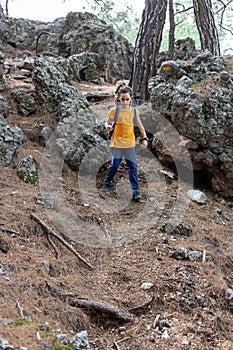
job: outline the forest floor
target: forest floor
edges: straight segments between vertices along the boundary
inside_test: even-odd
[[[205,205],[190,201],[183,211],[182,221],[192,229],[191,236],[172,235],[162,232],[161,227],[172,215],[181,185],[177,178],[167,179],[159,174],[163,167],[149,152],[138,151],[139,182],[143,197],[141,202],[132,202],[125,163],[120,168],[112,191],[108,195],[101,189],[106,167],[101,170],[96,179],[96,191],[93,197],[86,191],[85,182],[64,164],[62,171],[62,199],[74,218],[78,218],[77,225],[70,235],[61,231],[56,224],[57,219],[47,210],[34,201],[40,191],[40,184],[35,185],[27,184],[17,177],[15,168],[19,159],[30,154],[40,164],[44,150],[37,138],[26,137],[9,167],[1,167],[0,180],[0,258],[1,301],[0,336],[15,346],[25,346],[28,350],[43,349],[72,349],[58,344],[54,336],[65,333],[69,339],[81,330],[87,330],[91,349],[106,350],[140,350],[233,349],[233,313],[225,299],[226,290],[233,287],[233,250],[232,231],[233,221],[232,202],[217,195],[208,188],[201,187],[208,199]],[[6,120],[9,126],[17,125],[24,130],[30,128],[36,131],[35,124],[37,120],[43,118],[48,126],[53,123],[52,117],[38,114],[23,119],[18,115],[9,116]],[[177,260],[171,256],[171,252],[180,247],[204,253],[201,261]],[[104,112],[113,104],[113,98],[108,98],[102,102],[89,102],[101,121],[105,116]],[[104,86],[100,89],[95,84],[78,84],[77,89],[91,93],[113,91],[114,86]],[[106,303],[109,308],[83,308],[77,303],[80,299],[86,301]],[[52,236],[55,232],[81,255],[77,256],[60,241]],[[151,289],[142,289],[142,283],[152,283]],[[42,226],[32,214],[44,222]],[[46,227],[51,230],[49,236]],[[88,263],[82,262],[80,256]]]

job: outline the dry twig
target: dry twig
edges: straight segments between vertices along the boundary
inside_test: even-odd
[[[126,337],[126,338],[121,339],[117,341],[114,341],[113,344],[117,350],[120,350],[119,346],[118,345],[118,344],[127,340],[131,338],[130,337]]]
[[[16,301],[17,308],[19,309],[20,315],[22,319],[25,319],[25,317],[23,313],[23,309],[20,305],[18,299]]]
[[[116,350],[120,350],[119,346],[118,346],[117,342],[114,341],[113,344],[116,349]]]
[[[14,230],[8,229],[4,227],[0,227],[0,231],[8,233],[17,234],[19,234],[19,232]]]
[[[31,218],[35,219],[47,232],[56,238],[67,248],[77,257],[85,264],[88,268],[93,269],[93,268],[78,252],[69,244],[60,236],[56,233],[43,222],[39,217],[32,213],[31,216]]]
[[[139,314],[145,310],[145,308],[149,306],[154,300],[154,295],[152,295],[152,297],[147,301],[141,305],[131,308],[128,310],[129,312],[135,314]]]
[[[57,248],[52,239],[50,234],[48,232],[47,237],[47,238],[49,242],[53,248],[54,249],[56,258],[59,259],[60,257],[60,253]]]

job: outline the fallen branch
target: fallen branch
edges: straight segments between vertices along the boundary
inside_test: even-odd
[[[97,312],[101,312],[107,314],[108,314],[118,320],[125,322],[133,322],[133,319],[129,316],[124,313],[119,309],[118,308],[102,302],[90,300],[80,299],[74,299],[70,301],[70,305],[73,306],[83,308],[90,310],[93,310]]]
[[[117,342],[114,341],[113,344],[115,346],[116,350],[120,350],[119,346],[118,346]]]
[[[19,310],[21,318],[24,319],[25,319],[25,317],[23,313],[23,309],[20,305],[18,299],[16,301],[16,305]]]
[[[126,338],[121,339],[117,341],[114,341],[113,344],[117,350],[121,350],[120,349],[118,345],[120,343],[129,339],[130,339],[130,337],[126,337]]]
[[[103,231],[110,245],[112,245],[112,239],[111,234],[107,228],[102,218],[98,217],[94,215],[93,218],[99,225]]]
[[[93,268],[78,252],[70,245],[60,236],[56,233],[43,222],[39,217],[32,213],[31,216],[31,218],[35,219],[43,228],[47,230],[47,232],[56,238],[67,248],[77,257],[85,264],[88,268],[93,269]]]
[[[57,247],[56,246],[52,239],[50,234],[48,232],[47,237],[47,238],[49,242],[53,248],[54,249],[56,258],[58,259],[60,258],[60,254]]]
[[[17,234],[19,234],[19,232],[9,229],[2,227],[0,227],[0,231],[8,233]]]
[[[129,312],[135,314],[139,314],[143,312],[145,308],[149,306],[154,300],[154,295],[152,295],[152,297],[147,301],[141,305],[131,308],[128,310]]]

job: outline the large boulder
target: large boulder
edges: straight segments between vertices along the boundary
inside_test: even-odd
[[[90,161],[86,163],[87,172],[92,172],[94,166],[99,164],[101,160],[108,152],[108,145],[107,141],[108,137],[105,130],[104,125],[99,123],[97,116],[90,107],[86,99],[71,85],[67,82],[65,76],[56,66],[41,58],[35,59],[35,68],[32,75],[35,88],[36,95],[45,108],[56,114],[58,123],[56,129],[50,139],[50,143],[54,141],[54,147],[57,147],[62,157],[69,166],[74,170],[78,170],[82,161],[92,150],[96,150],[95,156],[89,159]]]
[[[169,120],[176,129],[180,135],[185,136],[185,143],[191,156],[194,170],[200,170],[209,174],[212,178],[212,186],[215,191],[225,196],[229,197],[233,196],[233,101],[232,97],[233,85],[233,75],[229,71],[230,57],[214,57],[210,52],[206,51],[188,61],[166,61],[162,63],[157,75],[150,80],[149,85],[149,89],[151,97],[152,107],[161,117]],[[155,141],[154,144],[161,156],[164,151],[162,145]],[[180,156],[182,159],[183,148],[180,146]],[[178,150],[180,145],[176,145]],[[170,158],[166,156],[168,162]],[[170,159],[171,163],[175,159]]]
[[[23,141],[23,134],[21,130],[21,129],[16,126],[12,127],[10,127],[6,124],[5,119],[4,117],[0,115],[0,166],[8,166],[11,162],[16,151],[22,143]]]
[[[23,19],[18,19],[7,17],[2,17],[0,25],[0,44],[9,45],[16,49],[25,50],[35,50],[38,56],[46,55],[47,56],[62,57],[68,60],[70,56],[74,57],[67,64],[69,68],[76,65],[75,69],[81,67],[76,76],[80,78],[80,70],[83,74],[82,78],[88,77],[89,80],[94,80],[93,77],[103,78],[107,82],[114,83],[119,80],[129,78],[131,73],[131,68],[133,57],[133,46],[122,36],[118,33],[108,24],[91,13],[71,12],[64,18],[59,18],[52,22],[47,23]]]

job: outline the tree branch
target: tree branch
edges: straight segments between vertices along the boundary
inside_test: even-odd
[[[2,227],[0,227],[0,231],[2,232],[9,233],[17,234],[18,236],[19,232],[17,231],[16,231]]]
[[[35,219],[47,232],[56,238],[67,248],[77,257],[85,264],[88,268],[93,269],[93,268],[78,252],[70,245],[60,236],[56,233],[43,222],[39,217],[32,213],[31,216],[31,218]]]

